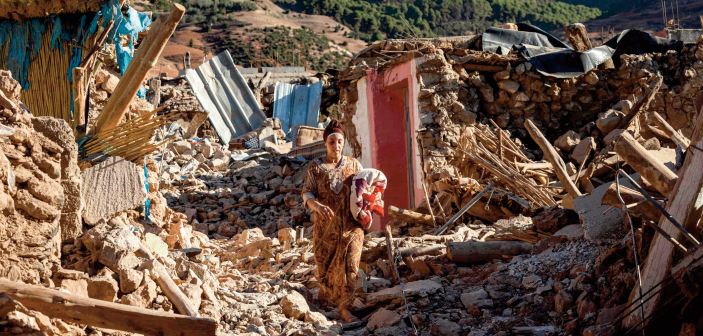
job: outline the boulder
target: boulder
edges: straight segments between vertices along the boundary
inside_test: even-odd
[[[285,316],[295,319],[301,319],[305,317],[306,313],[310,311],[308,304],[306,300],[301,294],[296,291],[292,291],[291,293],[283,297],[280,302],[281,307]]]
[[[97,276],[89,279],[87,286],[88,296],[92,298],[111,302],[115,301],[117,297],[118,287],[117,281],[113,277],[109,276]]]

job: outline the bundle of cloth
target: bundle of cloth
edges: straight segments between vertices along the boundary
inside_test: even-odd
[[[386,176],[380,171],[376,169],[361,169],[353,178],[352,181],[350,196],[350,209],[353,217],[365,231],[371,227],[373,219],[373,214],[384,216],[384,206],[383,197],[387,184]]]

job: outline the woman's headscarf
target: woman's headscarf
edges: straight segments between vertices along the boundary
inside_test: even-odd
[[[387,185],[387,181],[386,177],[381,171],[374,169],[363,169],[352,178],[352,186],[350,196],[350,207],[353,218],[359,223],[364,230],[368,230],[371,227],[373,214],[374,213],[384,216],[384,203],[382,199],[384,193]]]
[[[333,133],[338,133],[344,135],[344,131],[342,127],[342,125],[338,120],[334,119],[328,124],[323,133],[323,140],[326,141],[327,137]]]

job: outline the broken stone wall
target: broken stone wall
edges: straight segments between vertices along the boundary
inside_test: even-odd
[[[611,130],[607,121],[620,121],[638,97],[644,94],[646,84],[657,74],[663,75],[664,83],[646,112],[659,112],[674,128],[683,130],[684,135],[690,135],[695,110],[694,101],[703,84],[703,40],[696,45],[688,45],[680,52],[671,51],[662,54],[622,55],[617,68],[602,67],[575,78],[560,79],[544,75],[532,68],[531,64],[515,54],[501,55],[480,51],[475,46],[476,38],[465,40],[394,40],[379,42],[356,57],[340,77],[342,109],[355,155],[360,155],[361,148],[355,137],[357,133],[351,121],[359,94],[356,90],[356,81],[365,75],[366,69],[375,68],[381,72],[410,59],[415,59],[420,90],[418,102],[421,124],[426,173],[430,183],[456,175],[457,167],[463,162],[455,162],[462,128],[477,121],[486,124],[493,122],[499,127],[507,130],[531,148],[536,148],[522,125],[530,117],[552,142],[571,129],[572,146],[557,146],[570,151],[583,139],[594,138],[597,151],[603,147],[600,142]],[[645,112],[640,119],[645,131],[649,122]],[[535,150],[535,159],[542,156]],[[619,111],[610,110],[615,105]]]
[[[29,283],[49,283],[52,272],[59,267],[61,232],[60,220],[64,204],[64,191],[61,172],[62,155],[65,149],[33,128],[33,117],[20,109],[19,96],[20,85],[11,77],[10,72],[0,71],[0,212],[0,276]]]

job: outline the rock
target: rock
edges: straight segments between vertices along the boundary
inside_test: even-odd
[[[36,161],[35,162],[40,169],[42,171],[48,175],[52,178],[57,179],[61,177],[61,169],[60,162],[54,160],[48,157],[45,157],[41,159]]]
[[[600,113],[599,117],[596,121],[596,126],[603,134],[607,134],[617,127],[618,125],[624,117],[624,115],[622,112],[615,110],[611,109],[601,114]]]
[[[577,304],[577,314],[580,319],[585,319],[588,315],[596,312],[597,307],[594,302],[590,300],[587,296],[583,295],[577,300],[576,306]]]
[[[377,292],[371,293],[367,296],[367,301],[372,302],[377,302],[395,299],[398,298],[402,298],[403,289],[406,297],[415,296],[426,296],[435,293],[443,288],[442,285],[434,281],[426,279],[426,280],[413,281],[405,284],[404,289],[400,285],[382,290]]]
[[[85,206],[83,217],[87,224],[93,225],[102,219],[106,219],[118,212],[134,208],[143,203],[147,195],[145,188],[143,168],[119,157],[111,157],[101,163],[85,170],[81,173],[83,186],[83,190],[90,191],[85,193]]]
[[[148,308],[155,299],[157,295],[156,287],[158,286],[151,280],[147,281],[135,291],[129,294],[122,296],[120,300],[120,303],[139,307]]]
[[[527,288],[528,289],[534,289],[542,285],[542,280],[539,276],[532,274],[523,277],[522,282],[523,287]]]
[[[332,321],[331,323],[322,313],[318,312],[309,311],[309,312],[305,314],[305,316],[304,320],[306,323],[310,323],[316,326],[317,327],[322,327],[327,328],[332,325]]]
[[[602,184],[595,189],[590,194],[578,197],[574,201],[574,210],[578,213],[584,232],[584,238],[594,241],[600,241],[613,238],[623,227],[624,214],[623,210],[606,205],[602,205],[601,201],[608,189],[614,182]]]
[[[60,287],[66,290],[72,294],[85,297],[89,297],[88,288],[88,281],[85,279],[62,279],[61,282]]]
[[[163,241],[160,237],[154,234],[150,233],[146,233],[144,238],[144,242],[151,252],[158,256],[163,258],[168,257],[168,247],[167,243]]]
[[[15,205],[17,209],[24,211],[25,215],[41,221],[52,221],[60,215],[60,210],[46,203],[35,198],[26,190],[19,190],[15,196]]]
[[[392,326],[400,322],[401,318],[399,314],[394,311],[388,310],[384,308],[380,308],[379,310],[372,314],[367,323],[367,328],[372,331],[383,327]]]
[[[296,238],[296,231],[292,228],[288,227],[290,228],[284,228],[279,230],[277,236],[278,234],[278,239],[281,244],[282,242],[282,247],[284,251],[286,251],[290,249],[295,242]]]
[[[114,302],[117,298],[118,286],[117,282],[113,277],[109,276],[97,276],[89,279],[87,286],[88,296],[92,298],[106,301],[110,302]]]
[[[581,140],[575,147],[571,155],[571,156],[577,163],[581,163],[585,159],[587,155],[592,155],[596,148],[596,143],[594,137],[588,137]]]
[[[61,185],[51,180],[41,181],[36,178],[31,178],[27,185],[27,189],[34,197],[51,205],[57,207],[62,207],[64,202],[64,198],[63,189]]]
[[[113,94],[120,80],[118,77],[106,71],[102,71],[104,72],[104,80],[100,85],[101,88],[105,91],[111,95],[112,94]]]
[[[304,318],[306,313],[310,311],[308,304],[306,300],[301,294],[296,291],[292,291],[291,293],[283,297],[279,303],[283,311],[284,315],[290,318],[296,319],[300,319]]]
[[[511,94],[513,94],[517,92],[520,87],[520,83],[510,80],[505,80],[498,82],[499,89],[506,91]]]
[[[199,286],[194,284],[188,283],[190,284],[184,284],[180,286],[183,292],[189,299],[195,309],[197,310],[200,308],[202,301],[203,289]]]
[[[144,272],[133,269],[121,269],[119,272],[119,285],[120,289],[123,293],[128,294],[133,292],[142,284],[144,277]]]
[[[470,309],[474,307],[478,308],[489,307],[493,306],[493,301],[488,297],[488,292],[482,288],[472,292],[462,293],[460,299],[465,308]]]
[[[556,294],[554,298],[555,311],[558,313],[563,314],[567,312],[573,305],[573,299],[571,295],[564,290],[559,290]]]
[[[182,154],[192,150],[192,146],[189,140],[180,140],[178,141],[173,142],[171,146],[174,151],[179,154]]]
[[[454,322],[444,319],[439,319],[434,321],[433,321],[432,325],[430,329],[432,335],[445,336],[459,336],[462,330],[461,326]]]
[[[613,109],[621,111],[625,115],[629,114],[630,111],[633,105],[633,103],[629,100],[621,100],[613,106]]]
[[[583,78],[585,82],[589,84],[590,85],[595,85],[598,83],[599,79],[599,78],[595,71],[591,71],[587,73],[586,73]]]
[[[569,154],[580,141],[580,135],[572,130],[569,130],[558,138],[555,142],[554,145],[561,150]]]
[[[555,232],[552,236],[559,237],[565,237],[569,239],[578,239],[583,238],[584,234],[584,230],[581,224],[572,224],[564,227]]]

